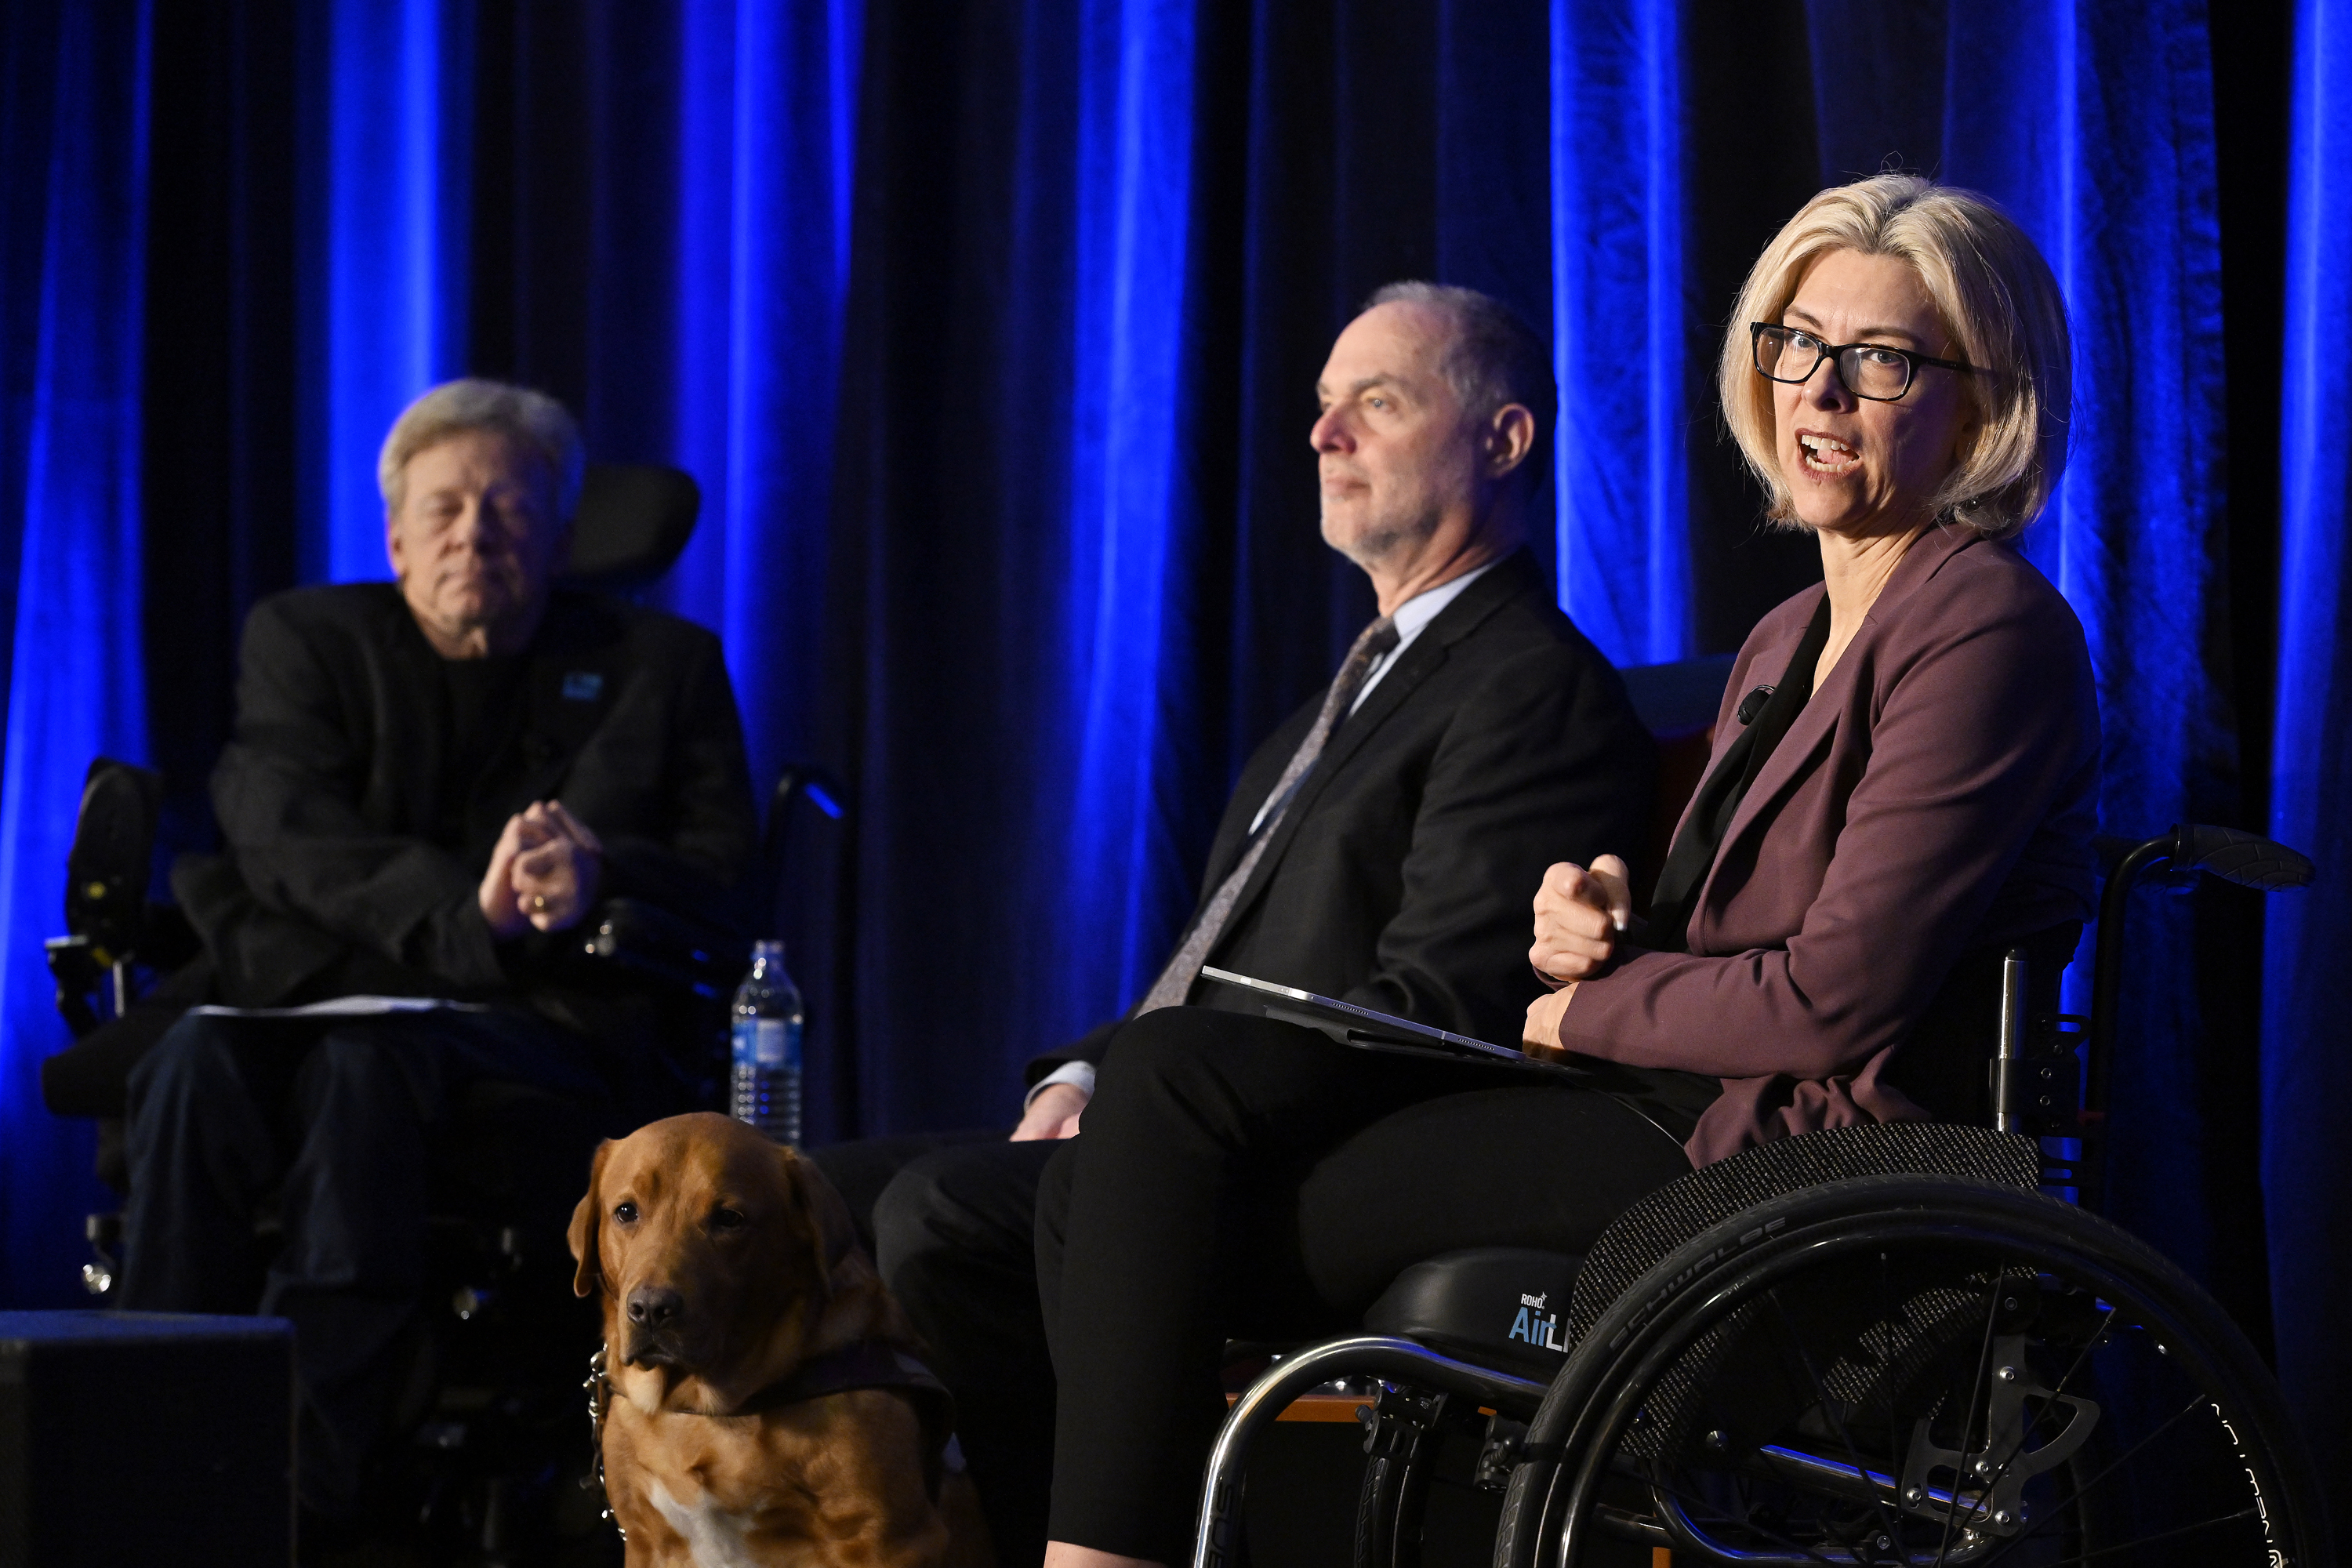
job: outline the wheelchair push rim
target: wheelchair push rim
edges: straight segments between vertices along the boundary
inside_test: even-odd
[[[2323,1506],[2267,1370],[2217,1307],[2163,1258],[2113,1226],[2045,1197],[1946,1178],[1896,1176],[1844,1181],[1774,1201],[1699,1236],[1660,1263],[1592,1326],[1547,1394],[1507,1496],[1495,1562],[1505,1568],[1646,1560],[1645,1547],[1666,1547],[1675,1563],[1975,1564],[2315,1563],[2328,1561]]]

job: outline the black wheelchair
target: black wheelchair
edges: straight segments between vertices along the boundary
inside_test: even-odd
[[[578,1109],[540,1089],[488,1082],[471,1089],[431,1175],[425,1240],[429,1285],[394,1428],[407,1436],[392,1487],[413,1514],[413,1543],[436,1560],[488,1565],[529,1562],[603,1562],[614,1553],[596,1493],[568,1483],[588,1474],[578,1383],[599,1331],[593,1313],[572,1295],[572,1263],[561,1240],[532,1232],[516,1215],[521,1166],[552,1148],[583,1148],[594,1139]],[[147,900],[164,782],[152,771],[101,758],[90,766],[67,870],[66,934],[46,942],[59,1012],[78,1038],[119,1017],[197,953],[196,939],[176,910]],[[748,873],[778,934],[791,939],[819,1019],[812,1065],[837,1121],[856,1126],[857,1085],[846,984],[855,817],[851,795],[820,768],[797,764],[782,771],[769,795],[759,861]],[[618,897],[603,901],[579,928],[571,958],[586,985],[607,982],[656,994],[675,1039],[664,1063],[672,1109],[723,1109],[728,1071],[727,1006],[751,959],[750,942],[682,912]],[[698,519],[700,494],[688,475],[659,466],[591,465],[574,521],[568,584],[627,595],[660,580],[682,553]],[[120,1214],[89,1215],[83,1289],[104,1306],[119,1273]],[[277,1245],[278,1225],[266,1205],[256,1227],[258,1255]],[[172,995],[175,1006],[209,999]]]
[[[1584,1257],[1491,1248],[1447,1255],[1409,1268],[1366,1314],[1362,1332],[1285,1353],[1238,1397],[1213,1450],[1202,1489],[1193,1568],[1223,1568],[1248,1559],[1242,1508],[1252,1442],[1298,1396],[1320,1386],[1369,1391],[1352,1560],[1360,1568],[1419,1565],[1434,1495],[1486,1494],[1496,1568],[1636,1564],[1846,1565],[2333,1564],[2326,1500],[2269,1370],[2221,1310],[2173,1263],[2096,1213],[2127,894],[2149,872],[2214,876],[2266,890],[2307,884],[2314,868],[2294,851],[2231,829],[2185,826],[2147,843],[2107,843],[2090,1016],[2029,1016],[2025,954],[2007,955],[1998,1045],[1988,1069],[1992,1126],[1906,1123],[1852,1127],[1770,1142],[1680,1179],[1622,1215]]]

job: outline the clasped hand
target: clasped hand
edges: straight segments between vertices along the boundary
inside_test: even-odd
[[[1600,972],[1610,962],[1632,913],[1629,870],[1619,856],[1602,854],[1588,868],[1563,862],[1549,868],[1533,902],[1534,939],[1528,959],[1539,974],[1558,988],[1528,1005],[1522,1047],[1530,1056],[1555,1057],[1564,1054],[1559,1042],[1560,1024],[1579,982]]]
[[[509,940],[532,928],[544,931],[563,931],[577,923],[594,903],[601,875],[602,846],[594,834],[558,801],[536,802],[509,818],[495,847],[478,896],[480,908],[497,940]]]

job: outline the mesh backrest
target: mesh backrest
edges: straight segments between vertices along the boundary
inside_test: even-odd
[[[2042,1180],[2039,1148],[2033,1139],[1969,1126],[1927,1121],[1853,1126],[1776,1140],[1692,1173],[1652,1194],[1621,1215],[1595,1242],[1577,1279],[1570,1310],[1570,1343],[1577,1342],[1622,1294],[1671,1252],[1696,1235],[1769,1199],[1841,1179],[1876,1174],[1938,1174],[1977,1178],[1992,1184],[2034,1191]]]

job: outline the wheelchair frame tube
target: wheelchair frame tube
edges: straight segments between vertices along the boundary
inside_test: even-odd
[[[2103,1119],[2107,1110],[2107,1093],[2121,986],[2124,952],[2123,937],[2129,893],[2145,873],[2175,858],[2177,833],[2144,841],[2129,852],[2106,879],[2098,911],[2099,932],[2095,948],[2091,1021],[2086,1035],[2086,1063],[2081,1110],[2085,1123]],[[2098,1207],[2104,1208],[2104,1181]]]
[[[1302,1394],[1318,1384],[1349,1373],[1368,1373],[1424,1384],[1443,1392],[1473,1395],[1499,1408],[1507,1404],[1531,1410],[1543,1399],[1548,1384],[1454,1360],[1409,1340],[1384,1336],[1363,1336],[1316,1344],[1269,1367],[1240,1397],[1220,1430],[1206,1468],[1192,1558],[1193,1568],[1228,1568],[1237,1561],[1244,1476],[1248,1449],[1258,1433]]]
[[[2011,948],[2004,960],[1992,1097],[1995,1131],[2004,1133],[2020,1132],[2021,1120],[2014,1110],[2016,1096],[2015,1071],[2024,1050],[2025,1010],[2029,975],[2026,952],[2021,948]]]

